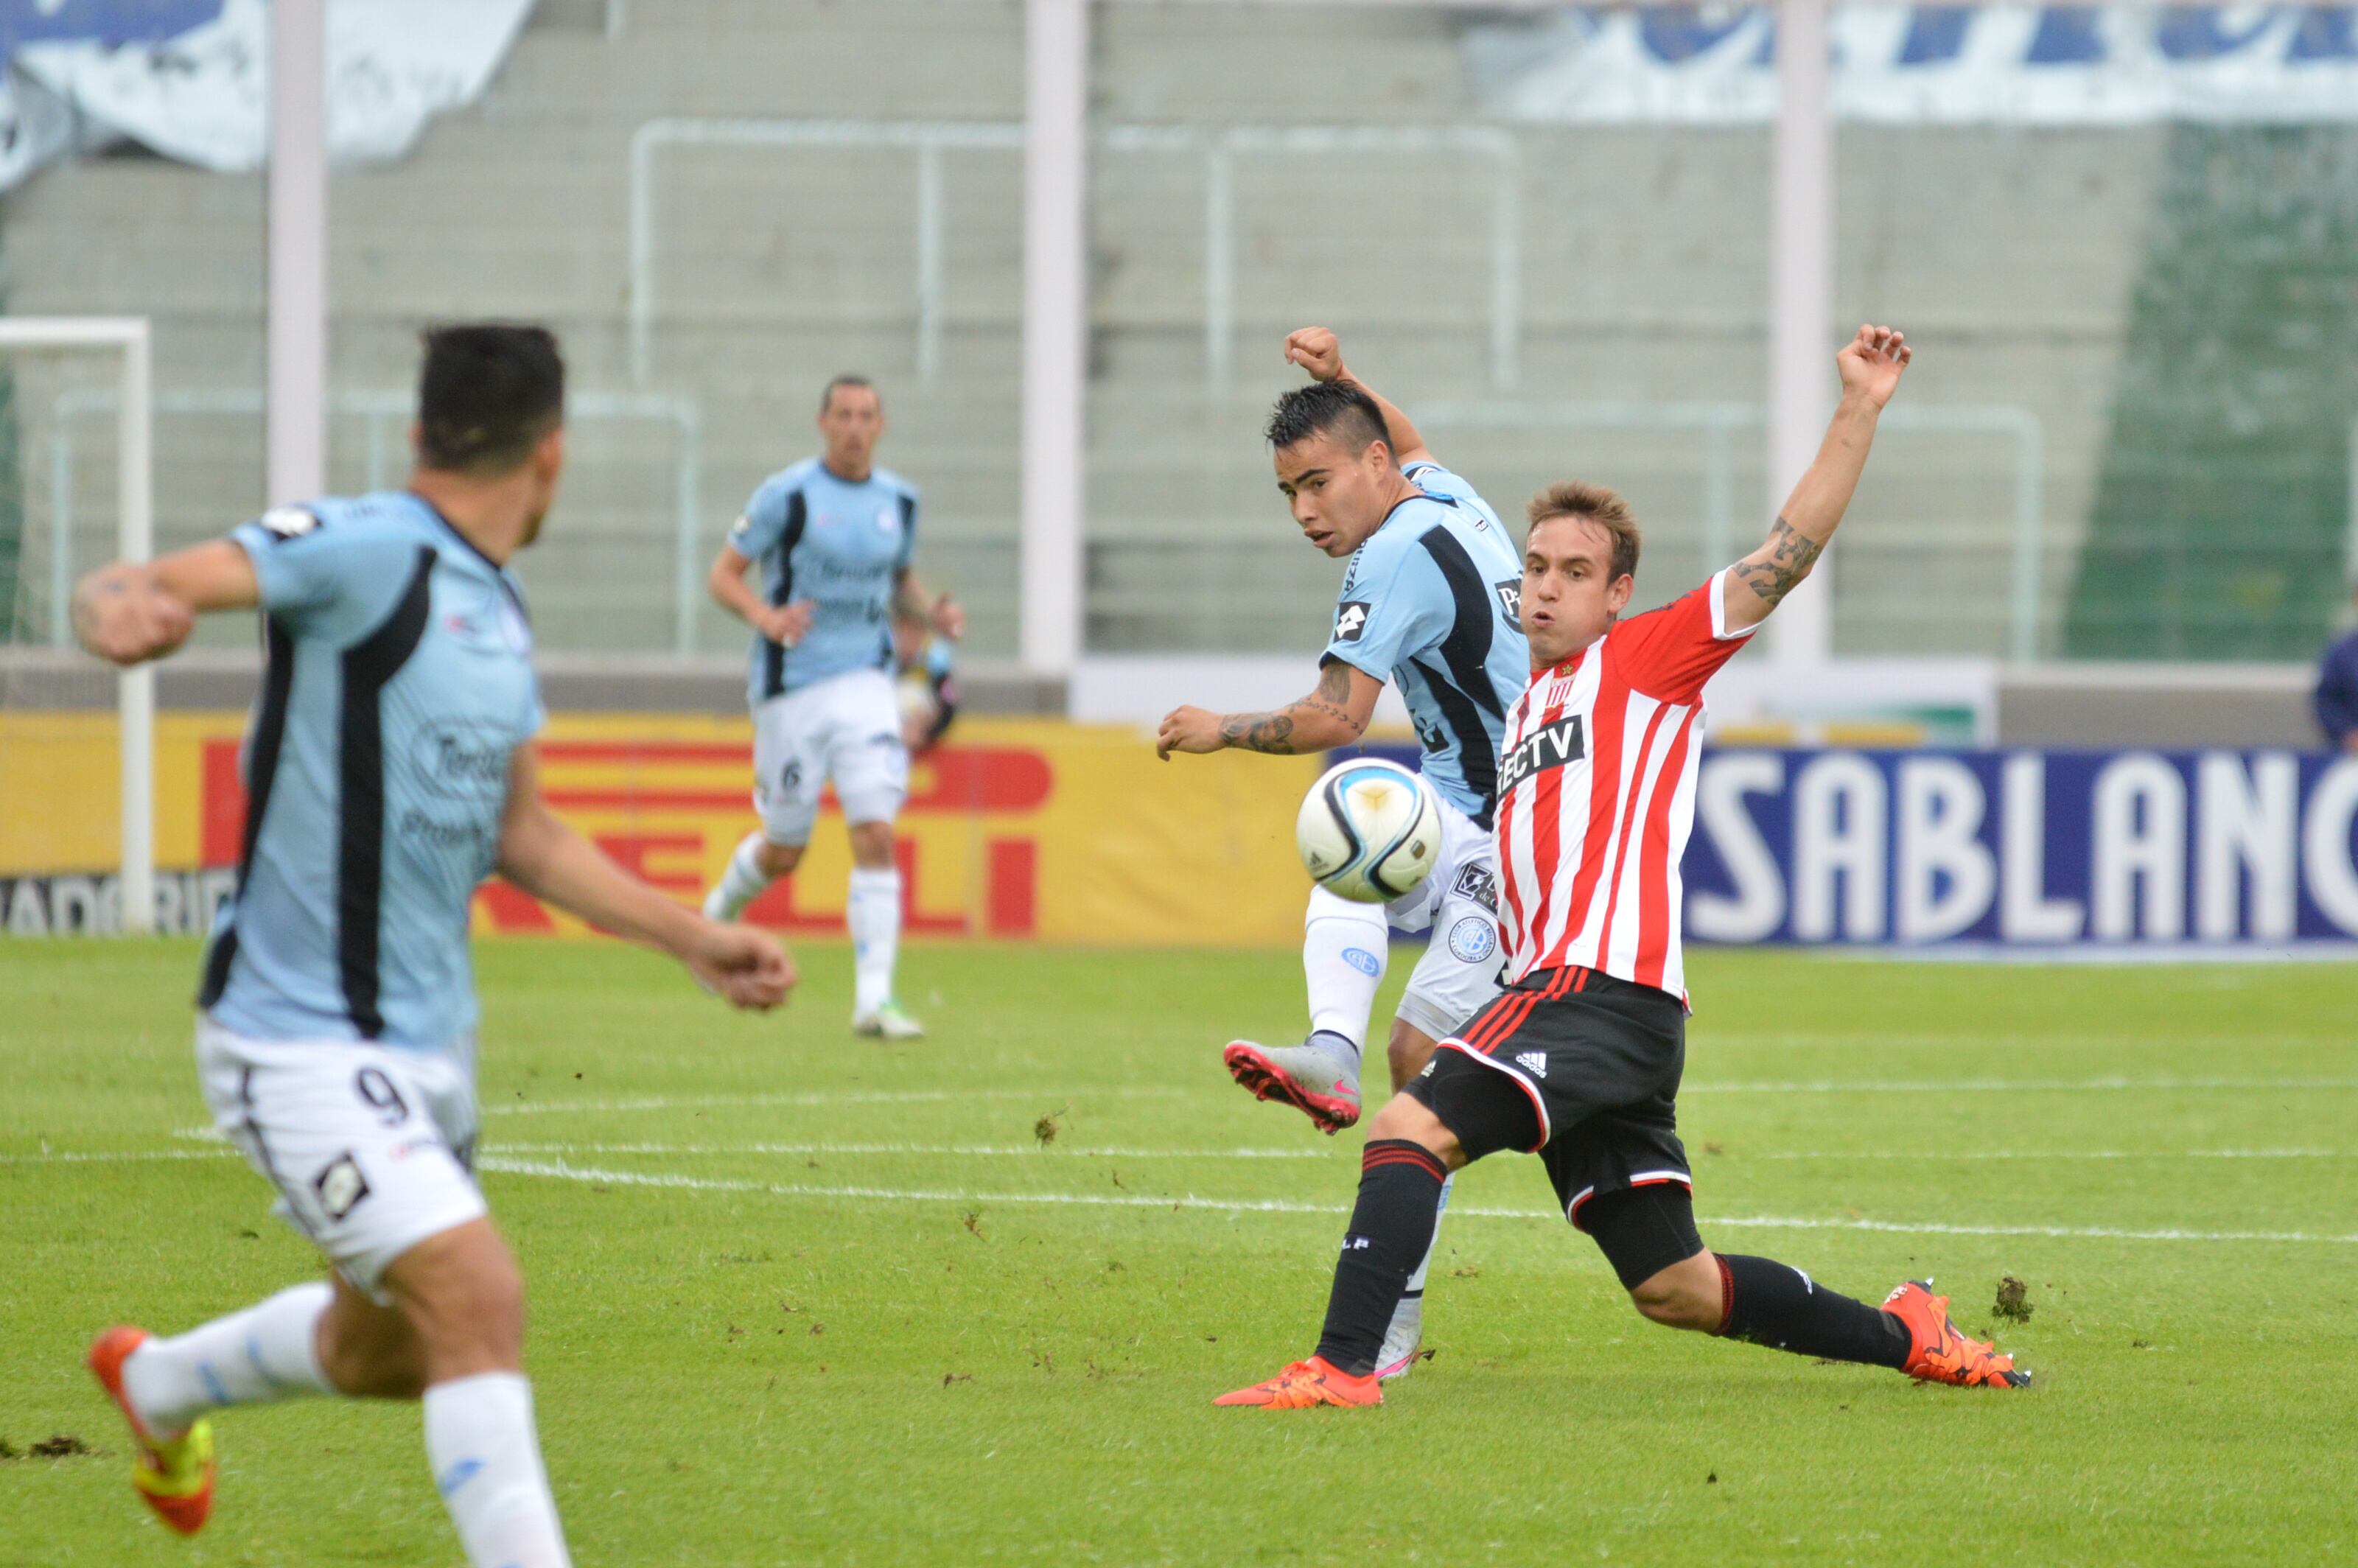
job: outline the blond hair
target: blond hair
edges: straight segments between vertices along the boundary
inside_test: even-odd
[[[1526,513],[1530,527],[1560,517],[1583,518],[1598,524],[1612,542],[1610,579],[1634,575],[1640,556],[1640,529],[1626,498],[1608,487],[1578,481],[1567,481],[1552,484],[1531,497]]]

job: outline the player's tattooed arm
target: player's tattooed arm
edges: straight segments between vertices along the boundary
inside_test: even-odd
[[[1903,332],[1872,324],[1862,326],[1836,358],[1844,393],[1812,462],[1792,489],[1767,541],[1728,571],[1720,606],[1725,633],[1737,633],[1759,624],[1809,573],[1843,519],[1870,453],[1879,418],[1913,357]]]
[[[1356,741],[1365,731],[1382,683],[1336,659],[1325,664],[1315,691],[1279,710],[1223,715],[1190,706],[1174,709],[1163,719],[1157,737],[1157,752],[1166,760],[1174,752],[1201,753],[1225,749],[1240,749],[1282,755],[1318,752]]]
[[[1810,572],[1823,548],[1823,543],[1803,535],[1780,515],[1763,546],[1734,568],[1735,576],[1772,609]]]

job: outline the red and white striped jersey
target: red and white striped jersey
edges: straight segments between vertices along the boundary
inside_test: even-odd
[[[1685,998],[1681,947],[1681,861],[1693,825],[1704,684],[1758,628],[1729,630],[1725,620],[1724,571],[1672,604],[1616,623],[1600,642],[1535,676],[1510,713],[1501,756],[1495,834],[1505,903],[1500,914],[1516,978],[1535,970],[1577,965]]]

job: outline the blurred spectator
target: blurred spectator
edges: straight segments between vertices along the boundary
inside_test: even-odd
[[[955,718],[958,695],[949,643],[935,634],[933,627],[922,617],[896,611],[893,625],[896,684],[905,744],[913,756],[928,750],[940,741]],[[2353,687],[2353,701],[2358,701],[2358,687]]]
[[[2315,716],[2331,746],[2339,751],[2358,753],[2358,630],[2350,631],[2331,644],[2324,656],[2313,698]],[[2358,608],[2358,580],[2353,580],[2353,608]]]

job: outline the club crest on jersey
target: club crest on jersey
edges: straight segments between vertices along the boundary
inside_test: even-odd
[[[1497,929],[1492,920],[1480,915],[1470,915],[1458,920],[1448,934],[1448,946],[1453,955],[1463,962],[1471,964],[1482,962],[1495,953],[1497,946]]]
[[[1364,601],[1347,601],[1339,606],[1334,631],[1334,641],[1355,642],[1359,640],[1369,615],[1370,606]]]
[[[1517,632],[1523,630],[1520,613],[1522,580],[1519,578],[1496,582],[1492,586],[1505,619]]]
[[[1584,718],[1572,714],[1533,733],[1508,751],[1502,758],[1497,787],[1502,795],[1535,773],[1585,758]]]

